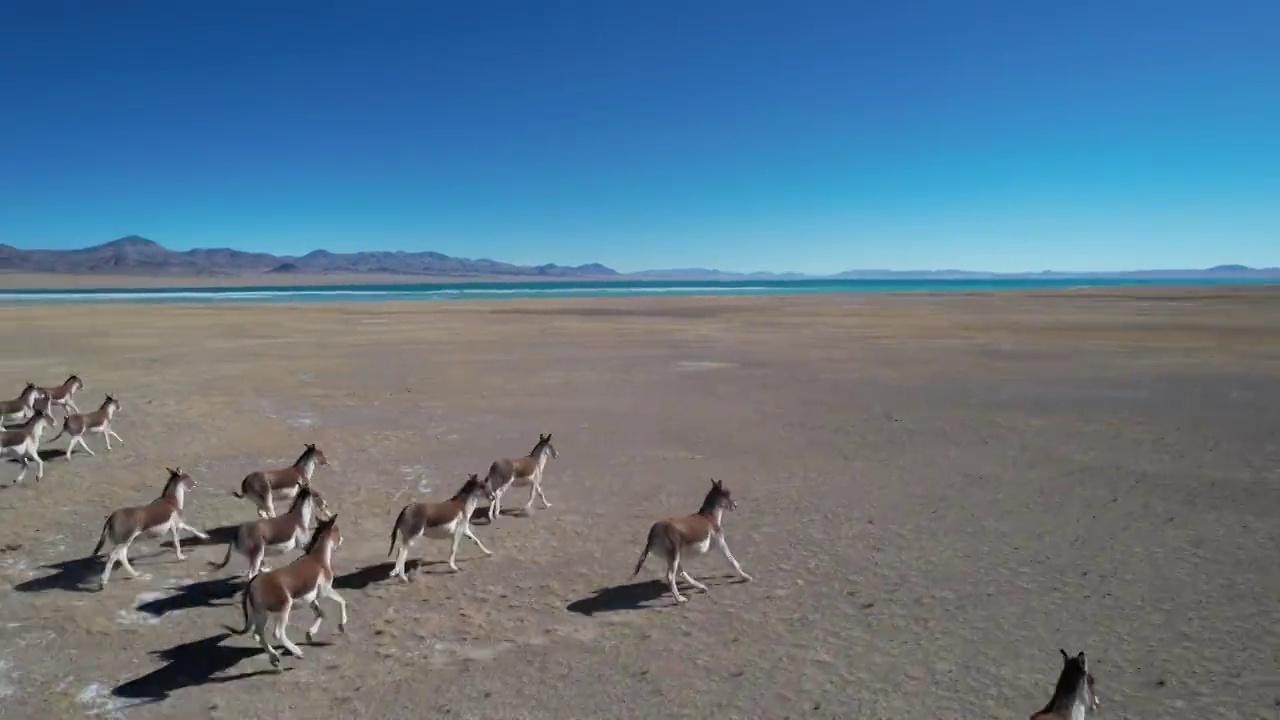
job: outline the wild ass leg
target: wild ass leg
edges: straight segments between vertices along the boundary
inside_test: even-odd
[[[106,450],[110,451],[113,449],[111,441],[111,435],[105,432],[104,431],[103,435],[105,442]]]
[[[671,591],[677,603],[681,604],[686,603],[688,599],[680,594],[676,581],[679,562],[680,559],[678,553],[667,559],[667,568],[666,577]]]
[[[716,534],[714,537],[714,542],[718,549],[730,563],[738,575],[744,580],[749,582],[753,580],[752,576],[745,572],[731,552],[722,534]]]
[[[64,417],[68,414],[68,409],[76,414],[80,414],[80,411],[71,398],[68,398],[62,402]]]
[[[300,659],[303,658],[303,652],[287,637],[287,628],[289,616],[292,608],[292,601],[288,601],[283,607],[279,614],[276,629],[276,634],[279,641],[291,654]]]
[[[308,629],[306,633],[306,641],[309,643],[315,643],[314,637],[321,626],[324,617],[324,613],[319,600],[319,596],[317,593],[317,597],[310,602],[310,607],[315,615],[315,619],[313,623]]]
[[[272,646],[270,641],[271,637],[268,631],[267,625],[270,617],[267,613],[254,609],[253,623],[255,636],[258,640],[260,645],[268,655],[269,660],[272,666],[278,668],[281,663],[281,655]]]
[[[483,545],[483,544],[473,532],[469,524],[468,524],[463,528],[463,533],[477,545],[481,550],[481,551],[487,555],[492,555],[493,553]]]
[[[275,517],[274,501],[273,500],[272,494],[269,490],[265,498],[265,510],[267,514],[267,517]]]
[[[181,526],[181,528],[189,532],[198,538],[206,541],[210,539],[209,535],[189,525],[183,519],[179,519],[178,522]]]
[[[491,523],[500,515],[501,503],[502,497],[508,485],[504,485],[494,491],[494,497],[490,504],[488,512],[488,518]]]
[[[534,488],[542,504],[544,509],[548,509],[552,506],[546,499],[541,487],[541,479],[538,480],[540,481],[535,484]]]
[[[104,434],[108,436],[116,439],[119,443],[123,444],[122,438],[109,427],[105,429]]]
[[[179,531],[181,526],[175,518],[170,524],[170,528],[173,539],[175,552],[179,560],[186,559],[181,550]]]
[[[406,563],[410,548],[415,538],[410,538],[406,539],[402,533],[400,546],[398,549],[395,565],[391,573],[390,577],[395,577],[399,576],[405,583],[409,582],[406,569]]]
[[[340,612],[338,629],[339,633],[345,633],[345,629],[348,620],[347,605],[345,599],[340,596],[330,583],[321,586],[320,593],[337,604]]]
[[[694,579],[687,571],[680,567],[679,572],[679,576],[687,582],[691,586],[703,592],[709,596],[711,596],[709,588],[704,584]]]
[[[265,547],[260,546],[256,548],[252,558],[250,568],[248,572],[248,578],[251,579],[264,570]]]
[[[447,563],[454,572],[460,571],[456,563],[456,557],[461,538],[463,537],[465,525],[461,525],[452,533],[451,550],[450,555]]]
[[[29,469],[29,461],[25,455],[18,457],[22,466],[20,473],[15,480],[15,483],[22,483]]]
[[[28,451],[28,457],[37,464],[37,474],[36,479],[38,483],[42,479],[44,472],[44,462],[39,456],[38,451]]]

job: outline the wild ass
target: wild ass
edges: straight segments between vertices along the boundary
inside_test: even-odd
[[[109,541],[112,546],[100,579],[100,587],[105,589],[114,565],[119,562],[122,568],[133,577],[139,577],[139,573],[131,565],[128,558],[129,547],[140,535],[158,539],[167,533],[172,533],[175,552],[179,559],[185,559],[180,546],[179,529],[185,529],[197,537],[207,540],[209,536],[186,523],[183,517],[185,493],[198,485],[196,481],[179,468],[175,469],[165,468],[169,475],[160,496],[146,505],[127,507],[115,510],[105,520],[99,540],[90,557],[97,557]]]
[[[25,422],[35,409],[35,402],[41,398],[39,389],[35,384],[28,382],[16,399],[0,401],[0,426],[12,425]]]
[[[71,374],[61,385],[50,387],[38,387],[38,393],[48,401],[51,409],[55,407],[60,407],[65,415],[72,413],[81,413],[73,400],[74,393],[83,388],[83,382],[77,375]]]
[[[451,539],[451,548],[448,564],[452,570],[457,571],[456,557],[461,538],[465,536],[471,540],[487,555],[494,554],[485,547],[471,529],[470,522],[482,496],[496,503],[493,491],[473,473],[452,498],[441,502],[408,504],[402,509],[396,519],[391,532],[389,556],[395,551],[398,537],[401,543],[394,567],[389,577],[399,577],[408,582],[405,565],[411,544],[420,536],[430,539]]]
[[[690,576],[681,565],[686,556],[704,555],[714,545],[725,557],[743,580],[750,582],[753,578],[744,571],[727,546],[722,526],[723,510],[736,510],[737,506],[730,493],[720,481],[712,479],[712,486],[698,511],[688,516],[664,519],[654,523],[649,530],[646,543],[637,563],[632,578],[637,575],[651,552],[667,562],[666,577],[675,600],[684,604],[688,599],[680,594],[676,581],[677,573],[691,586],[710,594],[708,587]]]
[[[1075,656],[1069,656],[1065,649],[1060,649],[1064,664],[1058,679],[1051,699],[1042,710],[1031,715],[1030,720],[1084,720],[1086,713],[1095,712],[1100,706],[1100,702],[1094,692],[1094,676],[1088,671],[1086,658],[1083,650]]]
[[[69,461],[77,444],[83,447],[91,456],[95,455],[84,439],[84,435],[90,433],[103,435],[108,451],[112,450],[111,437],[122,443],[122,439],[110,426],[115,414],[122,408],[120,402],[108,393],[102,405],[97,410],[84,414],[73,414],[69,412],[65,414],[62,429],[51,441],[55,441],[64,434],[70,436],[70,441],[65,452],[65,458]]]
[[[39,454],[39,447],[43,433],[53,421],[41,410],[34,410],[31,416],[19,428],[0,430],[0,459],[17,459],[22,463],[22,469],[14,483],[22,483],[33,460],[37,466],[37,483],[43,476],[44,464]]]
[[[226,555],[222,563],[210,562],[217,570],[226,567],[232,559],[234,553],[238,553],[251,564],[247,574],[250,579],[262,571],[269,570],[264,561],[267,554],[278,555],[307,544],[313,519],[318,517],[322,520],[332,516],[321,494],[304,484],[295,496],[289,509],[284,515],[259,519],[241,524],[228,546]]]
[[[338,631],[343,634],[348,619],[346,602],[333,588],[332,554],[342,543],[342,536],[336,522],[338,516],[334,515],[318,525],[302,555],[285,567],[261,573],[251,579],[241,597],[241,605],[246,627],[233,632],[243,634],[252,628],[254,637],[268,654],[272,666],[279,667],[281,655],[272,647],[267,634],[267,624],[275,617],[275,637],[294,656],[301,659],[304,653],[287,637],[287,626],[293,606],[297,603],[308,603],[317,618],[305,634],[311,643],[325,616],[319,602],[320,597],[327,597],[338,605],[340,612]]]
[[[258,508],[259,517],[275,517],[274,500],[279,499],[289,501],[298,493],[300,487],[309,483],[317,465],[329,465],[325,454],[313,444],[307,444],[303,452],[292,465],[284,468],[255,471],[247,475],[242,481],[240,492],[232,492],[238,498],[248,497]]]
[[[551,508],[541,488],[544,468],[549,458],[558,458],[558,453],[551,443],[551,434],[540,434],[540,439],[527,456],[516,458],[502,458],[492,463],[485,481],[494,495],[488,511],[488,518],[491,523],[499,515],[502,498],[511,487],[530,487],[530,498],[523,508],[525,513],[532,509],[535,495],[540,499],[544,508]]]

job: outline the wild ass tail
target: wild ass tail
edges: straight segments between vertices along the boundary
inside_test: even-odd
[[[62,426],[58,433],[52,438],[46,441],[50,443],[57,440],[64,434],[67,432],[67,428],[68,422],[70,415],[64,417]]]
[[[660,524],[656,523],[651,526],[644,547],[633,572],[632,578],[636,576],[642,568],[648,557],[650,550],[659,540],[661,535]]]
[[[388,553],[388,557],[390,557],[394,551],[397,539],[397,534],[409,508],[407,506],[401,510],[396,519],[391,530],[390,545]]]
[[[97,557],[104,545],[105,545],[108,533],[108,528],[112,517],[108,515],[103,524],[99,539],[94,549],[91,554],[91,557]]]
[[[226,555],[221,563],[214,561],[209,561],[210,566],[216,569],[221,569],[227,566],[231,560],[233,555],[233,549],[235,545],[234,539],[232,542],[228,543]]]
[[[229,626],[225,626],[231,631],[237,635],[242,635],[250,629],[251,625],[249,614],[250,588],[251,583],[246,585],[241,594],[241,607],[244,621],[244,625],[243,629],[237,630]]]

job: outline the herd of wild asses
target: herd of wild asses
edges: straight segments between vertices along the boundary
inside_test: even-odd
[[[348,619],[346,602],[333,588],[332,554],[344,541],[335,513],[311,482],[317,467],[329,464],[322,449],[309,443],[291,466],[248,473],[233,496],[253,502],[258,518],[241,524],[228,544],[226,556],[215,568],[225,568],[237,554],[246,561],[248,582],[239,599],[245,625],[237,634],[251,631],[275,668],[281,665],[281,654],[273,647],[267,625],[273,621],[273,638],[298,659],[304,655],[286,634],[293,606],[307,604],[316,616],[305,635],[311,642],[325,617],[320,598],[331,600],[339,610],[338,630],[343,633]],[[487,555],[493,554],[472,531],[471,521],[482,499],[489,501],[487,516],[492,523],[499,516],[503,497],[513,486],[530,489],[524,512],[531,510],[536,497],[547,510],[551,507],[542,489],[545,465],[558,456],[550,434],[542,435],[528,455],[492,461],[485,479],[472,473],[453,496],[443,501],[411,503],[403,507],[392,524],[389,554],[397,554],[390,576],[408,581],[405,564],[413,541],[421,537],[452,541],[448,564],[455,572],[458,546],[464,536]],[[70,438],[64,455],[68,462],[77,444],[95,456],[84,436],[101,435],[109,452],[112,439],[124,443],[111,427],[122,403],[108,394],[98,409],[82,414],[73,397],[84,385],[74,374],[59,386],[41,387],[28,382],[16,399],[0,401],[0,459],[17,460],[23,467],[15,482],[22,482],[32,462],[37,465],[37,482],[45,475],[39,451],[45,430],[54,423],[53,411],[62,410],[62,429],[51,441],[65,434]],[[708,587],[688,574],[682,560],[704,554],[715,547],[743,581],[752,581],[729,549],[721,526],[724,510],[736,510],[736,503],[722,482],[714,479],[699,509],[693,514],[653,522],[632,576],[639,574],[651,552],[665,561],[665,579],[677,604],[688,602],[677,586],[677,578],[709,595]],[[206,540],[209,536],[186,523],[183,515],[185,495],[197,482],[180,468],[170,468],[160,496],[146,504],[116,509],[105,519],[92,558],[109,547],[99,586],[105,589],[116,564],[132,577],[140,576],[128,559],[129,546],[140,537],[159,538],[171,533],[176,556],[183,560],[180,529]],[[1050,701],[1031,720],[1078,720],[1099,707],[1084,652],[1073,656],[1061,649],[1063,665]],[[264,563],[267,554],[279,555],[300,547],[303,552],[282,568],[270,569]],[[276,514],[276,500],[290,503],[284,514]]]

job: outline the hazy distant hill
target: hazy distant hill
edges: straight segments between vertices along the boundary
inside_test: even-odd
[[[478,275],[583,278],[617,277],[617,272],[598,263],[570,267],[551,264],[530,267],[484,259],[457,258],[435,252],[383,252],[333,253],[319,249],[300,257],[280,256],[221,248],[172,251],[153,241],[137,236],[130,236],[88,248],[72,250],[24,250],[0,243],[0,272],[143,275],[235,275],[251,273],[287,273],[310,274],[350,273],[382,273],[441,276],[474,276]]]
[[[624,274],[597,263],[574,266],[554,265],[523,266],[486,259],[455,258],[438,252],[398,252],[376,251],[341,254],[318,249],[300,257],[238,251],[226,248],[174,251],[146,238],[131,236],[91,247],[73,250],[24,250],[0,243],[0,272],[165,276],[193,276],[262,274],[303,275],[376,273],[454,277],[497,276],[536,278],[713,281],[760,281],[810,279],[887,279],[910,280],[975,279],[1122,278],[1177,279],[1212,278],[1280,278],[1280,268],[1252,268],[1241,265],[1221,265],[1206,269],[1139,270],[1089,273],[1050,271],[1027,273],[1000,273],[954,270],[852,270],[824,276],[769,272],[735,273],[703,268],[656,269]]]

